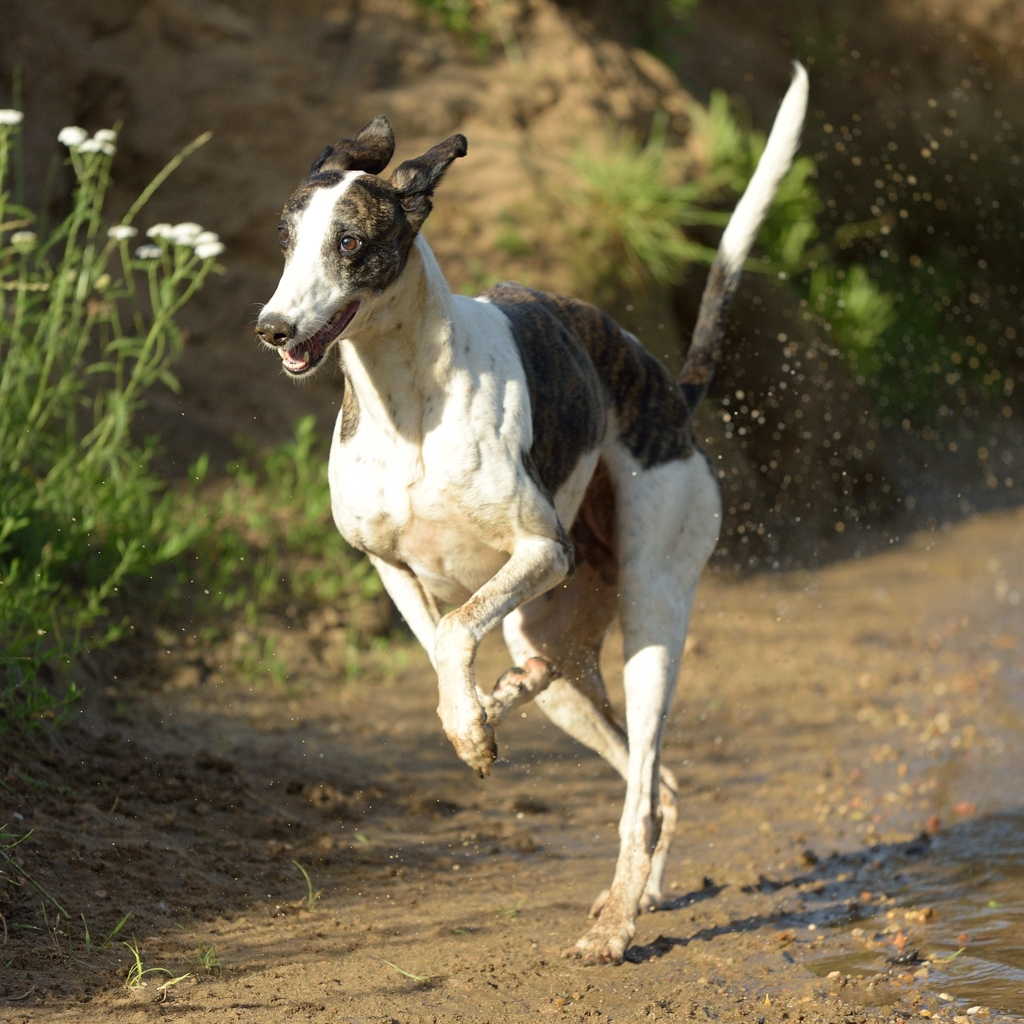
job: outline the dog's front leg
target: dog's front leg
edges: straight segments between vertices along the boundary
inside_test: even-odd
[[[519,541],[506,564],[462,606],[442,618],[436,629],[435,660],[439,682],[439,714],[445,730],[459,757],[484,778],[497,755],[493,724],[489,723],[476,687],[473,665],[480,642],[507,615],[521,605],[549,589],[566,577],[572,566],[572,548],[567,538],[551,539],[534,536]]]
[[[436,630],[440,617],[435,599],[424,588],[412,571],[403,565],[396,565],[371,554],[369,558],[376,570],[387,592],[418,640],[426,651],[436,671],[437,666],[435,658]]]

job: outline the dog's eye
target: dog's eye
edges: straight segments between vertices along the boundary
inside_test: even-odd
[[[341,238],[340,243],[340,247],[341,251],[349,253],[357,251],[362,246],[362,241],[354,236],[346,235]]]
[[[286,248],[289,242],[289,233],[286,227],[282,226],[279,226],[278,231],[279,243],[282,248]]]

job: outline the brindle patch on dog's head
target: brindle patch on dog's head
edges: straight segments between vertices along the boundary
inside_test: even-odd
[[[359,131],[355,139],[341,139],[327,146],[313,163],[310,169],[310,176],[322,171],[362,170],[370,174],[379,174],[389,163],[394,153],[395,141],[393,130],[387,118],[379,114]]]
[[[390,161],[395,139],[386,118],[377,116],[351,140],[343,139],[326,148],[314,164],[312,172],[286,203],[279,226],[279,238],[285,257],[285,271],[255,330],[264,342],[280,349],[286,370],[294,376],[304,376],[319,366],[330,347],[366,305],[392,285],[404,269],[416,235],[431,208],[430,197],[452,161],[467,152],[466,138],[456,134],[418,158],[401,163],[388,182],[375,176]]]

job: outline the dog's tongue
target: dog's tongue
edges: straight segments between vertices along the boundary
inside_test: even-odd
[[[304,369],[309,365],[311,357],[311,350],[308,343],[304,343],[282,353],[282,358],[286,366],[291,370],[296,371],[300,371]]]

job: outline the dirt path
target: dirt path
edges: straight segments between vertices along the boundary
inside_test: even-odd
[[[968,828],[996,819],[1021,834],[1019,773],[1024,753],[1020,596],[1024,591],[1024,514],[1007,514],[916,537],[898,551],[810,574],[703,583],[665,755],[684,787],[668,908],[640,920],[635,944],[622,967],[579,968],[559,955],[585,928],[586,908],[613,871],[621,785],[608,767],[561,735],[532,707],[500,732],[501,761],[482,783],[455,759],[436,720],[434,682],[419,652],[388,684],[370,679],[291,696],[212,685],[183,690],[139,677],[92,686],[79,723],[46,740],[0,753],[0,822],[33,837],[13,851],[22,869],[71,914],[71,944],[44,931],[56,912],[31,886],[4,887],[7,942],[0,950],[0,1021],[324,1021],[512,1021],[547,1013],[567,1019],[813,1021],[902,1019],[926,1010],[948,1021],[974,1002],[1024,1011],[1007,992],[956,973],[961,962],[888,965],[903,952],[947,954],[975,939],[944,930],[944,908],[922,913],[900,881]],[[161,973],[132,995],[122,985],[130,956],[116,940],[107,952],[84,949],[82,916],[95,944],[130,910],[121,938],[135,934],[145,965],[191,976],[160,993]],[[507,664],[493,643],[482,653],[481,679],[494,678]],[[215,946],[223,972],[205,973],[193,960],[199,945]],[[303,865],[321,894],[310,911],[302,906],[306,885],[293,860]],[[914,838],[942,824],[935,843]]]

